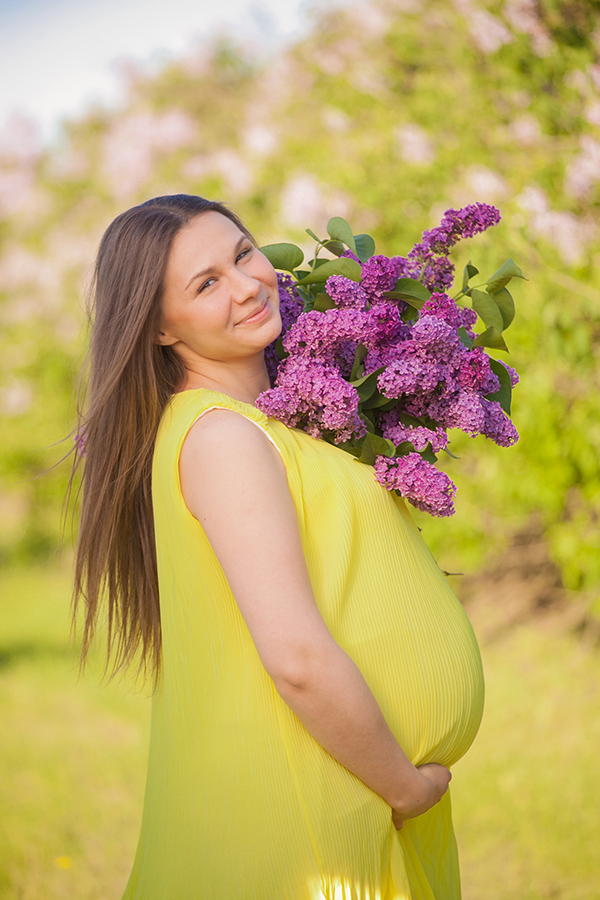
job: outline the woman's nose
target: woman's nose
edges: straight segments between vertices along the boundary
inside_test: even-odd
[[[244,303],[247,299],[252,298],[257,296],[260,290],[260,281],[249,274],[236,270],[231,282],[232,290],[232,299],[239,304]]]

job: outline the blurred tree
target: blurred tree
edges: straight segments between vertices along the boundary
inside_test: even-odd
[[[515,393],[514,416],[523,438],[508,452],[486,442],[457,438],[452,448],[463,459],[446,463],[459,488],[456,518],[447,522],[419,521],[444,568],[469,571],[499,553],[528,520],[539,522],[567,589],[584,592],[592,605],[600,583],[600,425],[598,420],[600,309],[597,242],[600,194],[600,4],[596,0],[416,1],[409,3],[375,0],[368,4],[316,15],[310,36],[262,65],[226,39],[215,40],[211,52],[168,65],[156,75],[128,72],[128,102],[118,113],[97,109],[65,126],[62,144],[42,152],[30,142],[28,153],[14,154],[15,141],[0,140],[0,416],[3,440],[0,462],[0,559],[50,554],[59,542],[60,499],[67,476],[65,464],[42,475],[69,447],[60,443],[74,422],[73,387],[86,332],[81,302],[99,237],[110,220],[124,208],[158,193],[189,191],[230,201],[264,243],[289,238],[302,242],[305,226],[321,232],[330,215],[342,215],[375,237],[380,252],[403,253],[449,207],[479,200],[499,205],[505,221],[484,238],[459,250],[458,265],[470,258],[487,272],[508,255],[515,257],[531,279],[517,294],[518,317],[510,332],[511,362],[521,371],[523,385]]]

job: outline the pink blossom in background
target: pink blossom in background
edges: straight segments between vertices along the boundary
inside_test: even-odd
[[[172,109],[164,113],[140,112],[131,114],[114,122],[105,136],[103,146],[103,172],[116,197],[121,200],[134,194],[149,180],[152,175],[156,159],[161,155],[166,155],[191,143],[196,135],[197,126],[192,117],[182,110]]]

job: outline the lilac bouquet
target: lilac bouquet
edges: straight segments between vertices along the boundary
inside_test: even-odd
[[[507,351],[503,333],[514,317],[514,301],[506,286],[512,278],[525,276],[510,258],[487,280],[471,288],[470,281],[480,272],[469,262],[465,268],[461,288],[453,299],[448,295],[455,269],[449,259],[450,249],[462,238],[469,238],[500,222],[500,213],[492,206],[478,203],[446,212],[439,227],[428,230],[404,258],[375,255],[374,240],[367,234],[354,235],[349,224],[339,216],[329,220],[325,241],[308,231],[317,244],[314,256],[305,269],[303,250],[288,242],[261,247],[276,269],[286,273],[278,275],[283,329],[281,337],[266,349],[265,358],[273,387],[260,395],[255,404],[266,414],[341,447],[359,461],[374,466],[376,480],[388,490],[395,490],[417,508],[440,517],[454,514],[455,484],[435,465],[439,451],[449,452],[447,429],[457,428],[473,437],[481,434],[502,446],[511,446],[519,436],[509,416],[512,388],[519,380],[515,370],[485,353],[484,347]],[[485,328],[479,335],[473,329],[479,317]],[[334,258],[318,258],[322,249],[330,252]],[[469,307],[456,302],[469,300]]]

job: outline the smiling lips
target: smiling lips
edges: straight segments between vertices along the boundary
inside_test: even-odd
[[[239,322],[238,325],[258,321],[267,314],[269,310],[269,306],[268,301],[265,301],[264,305],[257,311]]]

